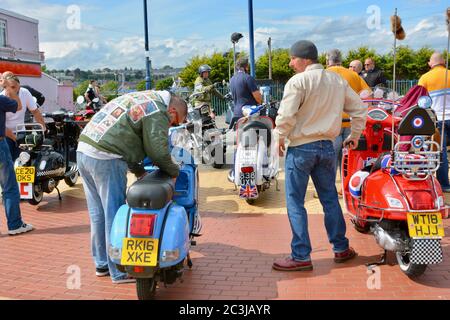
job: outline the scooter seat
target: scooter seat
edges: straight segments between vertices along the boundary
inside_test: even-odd
[[[262,136],[268,148],[271,144],[271,130],[267,125],[262,122],[258,121],[253,121],[246,124],[244,125],[243,130],[243,134],[241,134],[241,138],[244,142],[244,147],[248,147],[256,145],[256,139],[255,141],[256,136],[255,136],[250,132],[252,131],[256,131],[257,136]]]
[[[142,209],[151,209],[156,210],[164,208],[169,201],[173,198],[174,192],[174,188],[171,182],[171,177],[159,170],[158,170],[146,175],[145,177],[131,185],[127,193],[127,200],[128,204],[131,208]]]

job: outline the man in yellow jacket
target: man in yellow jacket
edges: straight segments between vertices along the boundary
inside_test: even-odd
[[[450,75],[445,66],[445,58],[438,52],[432,53],[432,55],[428,63],[431,70],[423,75],[419,80],[418,85],[422,86],[428,90],[429,94],[433,101],[432,108],[436,113],[438,123],[437,125],[440,131],[442,139],[444,139],[444,149],[445,151],[446,142],[450,134]],[[450,186],[448,173],[449,169],[447,152],[443,152],[442,162],[437,173],[437,178],[444,192],[450,192]],[[444,111],[444,97],[447,96],[445,110],[445,122],[443,117]],[[445,125],[445,132],[443,137],[442,135],[442,129]],[[448,74],[447,83],[445,83],[446,73]]]

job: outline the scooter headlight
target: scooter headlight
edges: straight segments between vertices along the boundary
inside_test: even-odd
[[[404,208],[402,203],[399,199],[388,197],[387,198],[387,202],[388,200],[389,207],[394,208],[402,209]]]
[[[19,156],[19,161],[20,159],[21,164],[23,164],[23,165],[29,162],[31,157],[29,153],[25,152],[21,152]]]
[[[39,170],[41,171],[45,170],[46,164],[47,164],[46,160],[42,160],[39,166]]]
[[[169,250],[163,251],[162,258],[161,260],[164,262],[166,262],[175,261],[179,259],[180,254],[179,249],[175,249],[177,250]]]
[[[109,246],[108,251],[110,258],[116,260],[121,260],[122,252],[121,248],[117,248],[112,246]]]

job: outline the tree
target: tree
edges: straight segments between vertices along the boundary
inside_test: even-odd
[[[272,79],[278,81],[286,81],[294,75],[294,71],[289,67],[290,57],[288,49],[277,49],[272,51]],[[256,65],[256,70],[255,74],[258,79],[268,79],[269,71],[269,53],[267,50],[266,53],[258,58]]]
[[[119,87],[118,82],[114,81],[109,81],[102,85],[100,90],[107,100],[110,101],[115,98],[117,97],[118,87]]]
[[[74,87],[73,94],[74,99],[75,101],[78,96],[84,96],[85,93],[89,85],[89,80],[87,80],[80,83],[75,89]]]
[[[195,56],[188,61],[184,69],[180,72],[179,76],[182,80],[184,85],[193,88],[195,80],[198,76],[198,68],[204,64],[208,64],[212,69],[210,76],[210,80],[213,82],[220,82],[223,80],[228,79],[228,58],[219,53],[215,53],[210,56]]]
[[[146,89],[146,80],[143,80],[139,82],[136,86],[136,90],[139,91],[145,91]]]
[[[162,79],[157,82],[155,86],[156,90],[168,90],[172,85],[174,81],[172,77],[168,77],[163,79]]]

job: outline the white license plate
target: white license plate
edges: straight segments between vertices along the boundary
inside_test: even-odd
[[[240,185],[243,186],[247,186],[247,185],[251,186],[255,186],[256,184],[256,172],[246,173],[241,172],[240,175]]]

